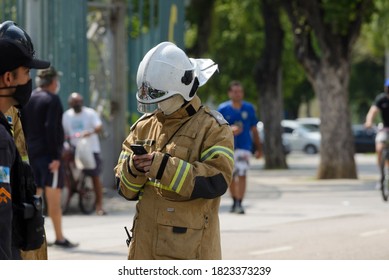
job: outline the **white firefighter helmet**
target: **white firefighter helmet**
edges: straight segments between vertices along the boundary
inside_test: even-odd
[[[170,42],[162,42],[147,52],[143,59],[139,65],[137,75],[137,84],[138,90],[136,96],[138,104],[138,111],[145,113],[153,112],[157,107],[158,103],[171,97],[177,94],[181,95],[186,101],[193,99],[198,87],[204,85],[219,67],[210,59],[196,59],[188,58],[184,51],[179,48],[174,44]]]

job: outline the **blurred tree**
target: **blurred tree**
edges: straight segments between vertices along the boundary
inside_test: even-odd
[[[219,103],[227,99],[226,89],[228,84],[231,80],[240,80],[245,88],[245,99],[256,104],[258,116],[263,120],[268,117],[262,111],[271,112],[279,111],[280,118],[296,118],[301,102],[306,102],[313,98],[313,94],[303,69],[296,60],[293,50],[293,37],[291,33],[285,34],[285,41],[279,40],[279,60],[282,59],[283,66],[280,73],[278,95],[269,95],[269,101],[275,105],[274,110],[269,110],[268,101],[260,100],[253,75],[256,62],[260,59],[265,42],[265,24],[260,1],[246,0],[239,1],[233,0],[215,0],[213,6],[198,0],[193,0],[187,8],[188,28],[185,35],[186,46],[189,55],[198,57],[205,56],[211,57],[219,64],[220,76],[208,82],[206,91],[199,92],[205,101],[207,99],[212,102],[208,104],[215,107]],[[277,154],[282,153],[282,149],[278,145],[269,149],[277,160],[271,164],[272,159],[265,159],[267,168],[283,168],[284,163],[279,164],[279,158]],[[281,143],[281,138],[277,140],[280,128],[267,124],[270,130],[267,134],[274,141]],[[281,25],[289,27],[290,23],[285,13],[281,13],[280,17]],[[200,33],[201,25],[207,23],[208,32]],[[283,108],[282,95],[286,101]],[[284,161],[283,153],[280,160]],[[304,88],[300,85],[309,85]],[[271,41],[272,35],[268,36]],[[199,45],[203,46],[200,51]],[[281,51],[284,47],[285,51]]]
[[[284,32],[281,25],[279,10],[279,2],[272,0],[262,0],[262,13],[265,25],[264,26],[265,40],[264,48],[261,57],[256,64],[254,73],[255,79],[259,94],[260,104],[267,104],[261,107],[261,116],[264,126],[264,143],[265,169],[287,168],[286,158],[282,146],[282,130],[281,123],[283,111],[282,87],[282,57]]]
[[[214,0],[214,5],[203,5],[200,10],[196,12],[194,4],[199,5],[199,2],[209,2],[207,1],[193,0],[187,9],[188,30],[185,35],[186,47],[190,56],[205,57],[210,57],[219,65],[220,75],[216,76],[207,83],[206,91],[199,92],[204,100],[208,99],[216,107],[218,103],[228,99],[227,92],[227,86],[231,80],[240,80],[245,88],[245,95],[247,100],[256,104],[258,103],[255,85],[252,76],[254,63],[259,57],[262,49],[263,27],[262,19],[260,15],[259,2],[251,0]],[[212,25],[207,27],[207,32],[201,34],[199,25],[203,20]],[[204,20],[204,16],[212,18]],[[207,47],[197,47],[201,45],[207,45]],[[211,9],[209,12],[205,9]]]
[[[321,160],[317,175],[319,179],[342,178],[357,178],[354,156],[354,149],[350,118],[350,110],[348,104],[348,91],[350,74],[351,54],[352,48],[360,33],[362,23],[370,18],[374,6],[372,0],[358,0],[354,1],[340,0],[281,0],[292,24],[295,41],[295,50],[297,58],[302,65],[319,99],[320,107],[322,140],[321,145]]]
[[[189,30],[191,30],[192,34],[189,38],[194,40],[190,42],[190,46],[186,52],[194,57],[199,57],[204,54],[208,52],[208,44],[212,29],[212,22],[215,0],[191,0],[186,10],[186,18],[189,23]]]

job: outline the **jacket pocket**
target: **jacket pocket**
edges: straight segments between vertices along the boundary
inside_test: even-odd
[[[159,211],[157,218],[157,230],[156,251],[156,255],[164,259],[200,259],[200,250],[203,233],[205,225],[205,219],[200,213],[191,213],[188,211],[171,208]]]
[[[173,144],[167,146],[167,153],[171,154],[170,155],[186,161],[188,161],[190,152],[188,148],[187,147],[179,146],[175,144]]]

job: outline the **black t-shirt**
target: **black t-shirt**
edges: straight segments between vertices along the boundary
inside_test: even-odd
[[[380,93],[376,98],[374,104],[376,106],[380,109],[382,121],[383,121],[384,127],[389,127],[389,95],[385,93]]]
[[[63,108],[59,96],[40,89],[33,90],[33,92],[29,101],[26,106],[22,111],[22,123],[26,138],[28,149],[29,158],[32,159],[43,156],[50,156],[51,160],[57,160],[61,158],[62,149],[64,140],[64,133],[62,123]]]

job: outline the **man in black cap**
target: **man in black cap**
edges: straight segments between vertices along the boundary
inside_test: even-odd
[[[21,160],[14,143],[11,127],[4,115],[7,110],[13,106],[21,108],[27,103],[30,97],[32,89],[32,84],[30,74],[30,68],[41,69],[49,67],[50,63],[45,61],[34,59],[35,52],[29,35],[21,28],[11,21],[7,21],[0,24],[0,259],[20,259],[20,250],[19,241],[15,227],[15,218],[18,216],[13,211],[13,206],[20,202],[20,190],[17,185],[16,170]]]
[[[39,70],[37,74],[36,81],[38,88],[33,91],[30,101],[26,107],[22,112],[22,120],[27,142],[29,159],[34,172],[35,179],[38,189],[38,194],[45,193],[48,213],[52,221],[56,237],[54,245],[64,248],[71,248],[78,245],[71,242],[64,237],[62,229],[62,220],[61,195],[64,178],[64,172],[61,163],[61,159],[64,140],[64,133],[62,123],[63,108],[58,93],[60,86],[59,78],[62,74],[53,67]]]

